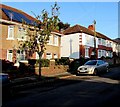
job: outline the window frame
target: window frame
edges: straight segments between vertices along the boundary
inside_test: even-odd
[[[14,40],[14,26],[13,25],[8,26],[8,36],[7,36],[7,40]],[[10,35],[12,35],[11,37]],[[11,34],[11,33],[13,33]],[[12,30],[12,31],[11,31]]]
[[[8,59],[11,63],[12,61],[13,55],[13,51],[14,50],[7,50],[7,61]],[[9,54],[10,56],[12,58],[9,58]],[[11,53],[10,51],[11,51],[12,51]]]

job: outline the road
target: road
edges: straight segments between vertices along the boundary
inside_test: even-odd
[[[18,97],[14,98],[11,99],[3,103],[2,107],[50,107],[48,106],[57,107],[69,107],[73,106],[85,107],[105,107],[103,106],[110,107],[120,107],[120,67],[115,67],[117,68],[111,68],[109,72],[100,76],[78,76],[72,75],[64,77],[60,77],[59,79],[60,80],[55,83],[48,86],[39,87],[34,89],[25,90],[20,92],[21,93]]]

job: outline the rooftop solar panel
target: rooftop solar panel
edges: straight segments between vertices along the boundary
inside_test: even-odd
[[[3,10],[10,20],[15,20],[13,21],[21,22],[21,24],[24,20],[27,24],[35,25],[35,23],[31,20],[30,20],[24,15],[20,13],[12,11],[13,10],[7,10],[9,9],[2,8],[2,10]]]

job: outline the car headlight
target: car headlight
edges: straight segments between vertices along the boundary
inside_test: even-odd
[[[93,72],[94,71],[94,67],[90,67],[89,70],[91,72]]]
[[[77,70],[80,71],[78,70],[82,70],[82,68],[80,66]]]

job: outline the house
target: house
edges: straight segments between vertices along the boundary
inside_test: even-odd
[[[117,38],[113,40],[116,42],[116,49],[117,47],[116,51],[117,49],[117,54],[120,58],[120,38]]]
[[[24,12],[18,9],[8,6],[1,4],[0,5],[0,15],[3,17],[0,17],[1,34],[0,35],[0,50],[1,56],[0,54],[0,59],[5,59],[13,62],[17,62],[21,60],[26,60],[26,52],[19,49],[20,43],[22,41],[26,41],[27,39],[26,31],[25,30],[22,26],[22,22],[25,21],[26,21],[28,25],[34,26],[35,23],[34,23],[36,19]],[[61,33],[57,31],[53,31],[50,37],[49,43],[47,44],[45,54],[44,52],[43,58],[49,59],[54,58],[60,58],[60,50],[61,38],[62,34]],[[37,53],[36,52],[33,56],[33,58],[37,59],[38,57]]]
[[[87,28],[80,25],[75,25],[71,27],[70,27],[64,31],[64,36],[62,36],[61,41],[62,46],[61,47],[61,56],[64,57],[74,58],[77,59],[81,57],[82,56],[86,58],[90,58],[94,53],[93,54],[94,46],[96,47],[96,50],[97,58],[101,58],[102,56],[107,57],[112,57],[113,53],[114,52],[118,52],[117,45],[117,43],[113,40],[102,34],[98,32],[95,32],[94,34],[94,28],[93,30],[91,26],[90,26]]]
[[[61,33],[58,31],[53,31],[50,36],[49,40],[46,46],[46,50],[43,55],[42,58],[48,59],[66,57],[78,59],[82,56],[86,58],[90,58],[94,53],[93,51],[95,45],[96,49],[97,57],[100,58],[103,56],[107,57],[111,57],[113,56],[113,52],[117,54],[120,53],[120,44],[116,41],[109,38],[103,34],[96,32],[96,35],[94,32],[93,26],[90,26],[87,28],[80,25],[77,25],[70,27],[67,29],[62,33]],[[21,51],[19,47],[20,46],[20,42],[26,41],[27,39],[26,31],[22,26],[22,22],[25,21],[26,21],[28,25],[34,26],[35,18],[22,11],[18,9],[12,8],[12,7],[1,4],[0,5],[0,13],[2,17],[0,17],[1,34],[0,35],[0,59],[4,59],[8,60],[12,62],[17,62],[22,60],[26,60],[28,58],[27,55],[26,51]],[[32,58],[37,59],[38,59],[38,54],[36,53],[34,53]]]

